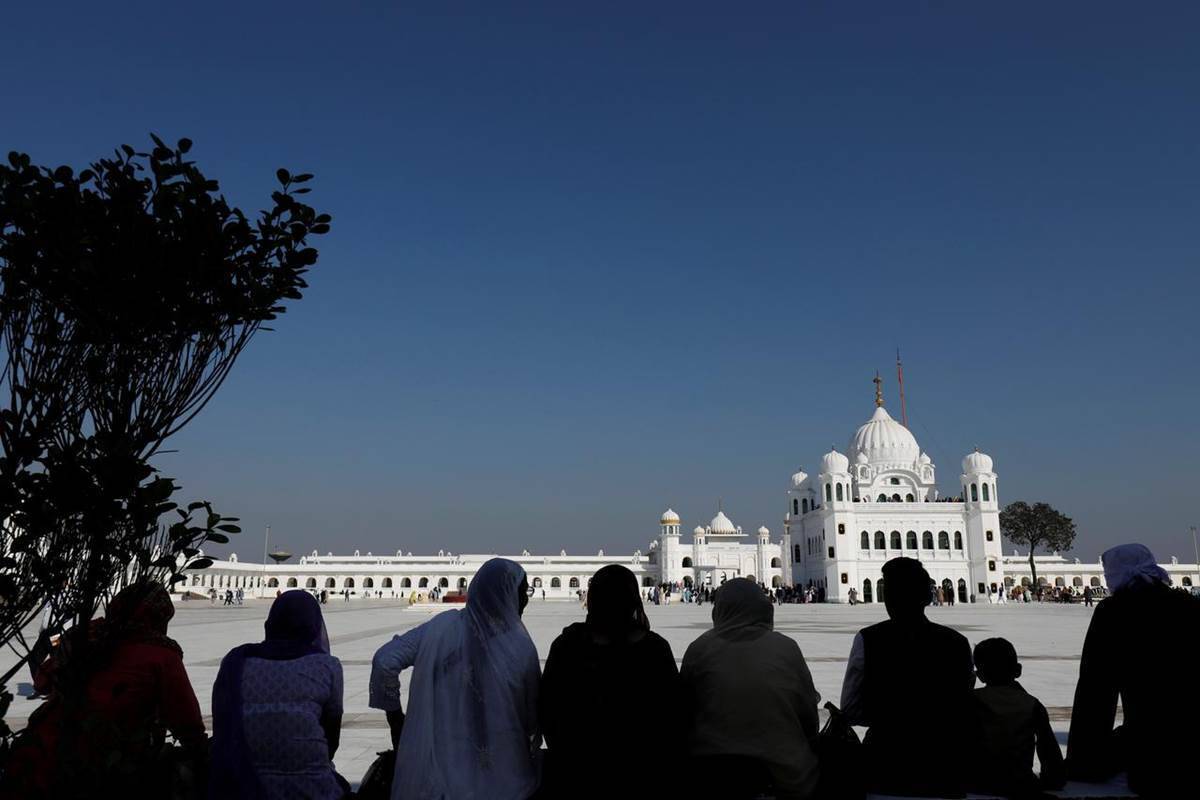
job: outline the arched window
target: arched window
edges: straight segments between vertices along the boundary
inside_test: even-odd
[[[355,588],[355,583],[353,578],[345,578],[343,584],[343,588]]]
[[[862,603],[873,603],[872,584],[870,579],[864,579],[862,594]]]
[[[561,588],[561,579],[557,577],[553,577],[551,580],[551,588]]]
[[[278,583],[278,579],[274,577],[270,577],[267,584],[268,588],[277,588],[279,584]]]
[[[891,478],[890,479],[890,485],[896,486],[900,485],[900,481],[898,477],[893,477]]]
[[[429,577],[421,577],[418,582],[418,588],[428,588],[429,584]]]
[[[771,559],[770,567],[774,568],[778,568],[782,566],[780,558],[776,557]]]
[[[901,496],[897,493],[896,493],[892,495],[892,502],[901,502]]]
[[[917,535],[915,531],[908,531],[906,534],[906,549],[915,550],[917,549]]]
[[[875,586],[876,600],[881,603],[885,601],[884,588],[884,581],[881,577],[877,582]]]
[[[782,581],[780,575],[776,575],[772,577],[772,588],[778,588],[782,585]]]
[[[334,578],[330,577],[325,582],[325,587],[331,589],[336,587],[336,583]]]
[[[830,501],[832,498],[832,489],[831,484],[827,483],[825,486],[825,497],[826,501]]]
[[[963,542],[962,535],[960,531],[955,531],[954,536],[954,548],[957,550],[963,550]]]
[[[533,588],[542,588],[542,579],[539,577],[535,577],[532,584]]]
[[[1072,579],[1072,585],[1075,587],[1083,587],[1083,581],[1082,577],[1077,576]],[[1189,585],[1186,582],[1185,585]]]
[[[841,502],[844,498],[843,489],[843,485],[840,483],[836,485],[836,499]]]
[[[308,578],[305,583],[306,588],[310,588],[315,589],[317,585],[315,578]]]
[[[460,591],[467,589],[468,585],[468,580],[464,577],[460,577],[457,582],[457,586]]]
[[[972,502],[977,502],[979,498],[978,497],[978,489],[977,484],[973,483],[970,486],[971,498]]]
[[[892,531],[890,534],[890,547],[894,550],[901,550],[901,535],[899,531]]]
[[[886,550],[886,537],[883,531],[875,531],[874,541],[875,549],[880,550]]]
[[[286,585],[289,588],[297,588],[298,584],[297,579],[293,577],[287,580]]]
[[[382,579],[381,587],[389,589],[393,587],[393,581],[391,577],[386,577]]]
[[[807,513],[809,508],[808,500],[804,499],[801,506],[802,508],[802,513]]]
[[[877,498],[877,502],[887,502],[887,495],[880,493]]]
[[[1182,585],[1186,587],[1191,587],[1193,584],[1192,580],[1190,576],[1184,576],[1182,579]]]
[[[401,579],[400,588],[412,588],[412,583],[411,578],[406,577]]]
[[[1063,577],[1056,577],[1054,583],[1055,587],[1065,587],[1065,581]]]
[[[908,493],[905,498],[906,502],[915,502],[915,498],[913,494],[912,493]]]
[[[800,504],[798,499],[793,498],[792,504],[793,510],[793,514],[797,516],[800,512]]]
[[[693,568],[693,561],[691,557],[684,557],[682,561],[682,568]]]
[[[374,588],[374,583],[373,578],[369,577],[364,579],[363,586],[365,588]]]
[[[580,582],[578,577],[572,577],[569,581],[569,588],[579,588]]]
[[[922,534],[922,549],[928,550],[932,550],[934,546],[933,541],[933,534],[929,531],[924,531]]]
[[[870,537],[868,531],[861,531],[860,542],[861,549],[866,550],[870,550]]]
[[[957,593],[959,602],[964,603],[968,602],[967,588],[965,580],[960,578],[957,584]]]
[[[449,579],[446,577],[441,577],[438,582],[438,586],[441,588],[449,588]]]
[[[950,541],[948,533],[944,531],[939,531],[938,536],[938,548],[947,550],[950,549]]]
[[[982,497],[985,502],[990,500],[989,485],[986,483],[982,483]]]

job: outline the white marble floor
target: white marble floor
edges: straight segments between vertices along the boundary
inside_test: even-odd
[[[1003,636],[1014,643],[1024,665],[1023,685],[1047,706],[1064,745],[1081,648],[1091,611],[1076,605],[1029,604],[1000,606],[970,605],[927,609],[931,618],[961,631],[973,644],[991,636]],[[444,607],[409,606],[401,601],[333,601],[323,608],[334,652],[343,662],[346,680],[344,731],[336,765],[350,780],[356,783],[378,751],[389,746],[383,715],[367,708],[367,685],[373,651],[393,635],[420,624]],[[185,650],[185,663],[205,714],[211,710],[211,688],[222,656],[234,645],[261,639],[268,601],[249,601],[242,607],[210,606],[206,600],[180,603],[170,633]],[[838,605],[787,605],[776,609],[776,629],[796,639],[807,659],[822,697],[838,702],[845,661],[855,631],[885,617],[882,604],[851,607]],[[690,642],[710,627],[711,607],[677,604],[647,608],[653,628],[667,639],[679,660]],[[585,616],[576,603],[532,601],[525,614],[525,622],[543,659],[561,628]],[[18,728],[36,705],[20,696],[14,702],[8,718]],[[13,662],[8,654],[0,659],[0,669]]]

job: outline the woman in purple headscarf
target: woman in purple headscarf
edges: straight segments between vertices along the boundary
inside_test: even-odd
[[[1193,674],[1200,659],[1200,602],[1189,594],[1170,589],[1168,576],[1144,545],[1130,544],[1111,548],[1101,556],[1110,595],[1095,607],[1083,648],[1068,740],[1067,765],[1070,778],[1086,781],[1102,781],[1123,769],[1127,770],[1130,788],[1143,798],[1178,796],[1178,787],[1191,782],[1192,763],[1200,749],[1200,730],[1194,723],[1200,715],[1200,697]],[[1119,697],[1124,724],[1113,730]]]
[[[413,667],[407,714],[399,738],[391,798],[400,800],[526,800],[538,790],[540,775],[540,736],[537,723],[537,701],[540,673],[538,655],[520,616],[528,600],[525,572],[517,563],[495,557],[481,566],[470,585],[465,609],[444,612],[388,642],[375,653],[372,666],[369,706],[388,712],[389,724],[399,719],[401,706],[399,673]]]
[[[349,785],[337,774],[331,761],[338,746],[343,704],[343,676],[340,661],[329,654],[329,643],[318,602],[304,590],[285,592],[274,601],[265,624],[265,641],[236,647],[223,659],[213,690],[213,739],[209,797],[251,800],[282,798],[311,798],[315,800],[335,800],[349,795]]]

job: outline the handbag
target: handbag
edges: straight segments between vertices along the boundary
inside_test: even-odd
[[[824,707],[830,714],[824,726],[813,741],[813,748],[818,758],[820,769],[817,797],[822,798],[835,798],[839,800],[863,800],[866,794],[864,777],[862,743],[843,712],[831,702],[826,702]]]
[[[358,791],[355,796],[360,800],[390,800],[396,757],[396,751],[392,749],[385,751],[379,752],[376,759],[367,770],[363,777]]]

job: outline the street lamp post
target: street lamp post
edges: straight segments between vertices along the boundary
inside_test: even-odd
[[[262,562],[263,566],[263,574],[260,587],[260,597],[265,597],[267,578],[266,574],[267,570],[266,562],[268,557],[268,545],[271,526],[268,524],[265,529],[264,538],[264,553]]]

